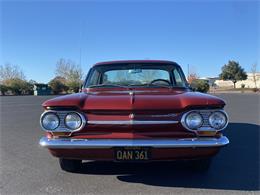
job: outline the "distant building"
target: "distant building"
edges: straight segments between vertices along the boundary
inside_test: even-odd
[[[198,79],[202,80],[206,80],[210,86],[211,87],[215,85],[215,81],[219,79],[218,77],[202,77]]]
[[[247,77],[248,76],[247,80],[237,81],[236,86],[236,88],[241,88],[241,85],[245,84],[245,88],[255,88],[255,83],[253,77],[253,73],[247,73]],[[218,87],[223,88],[233,88],[233,83],[232,81],[216,80],[215,83]],[[257,89],[258,88],[260,88],[260,72],[259,72],[255,74],[256,80]]]
[[[51,93],[51,88],[46,84],[34,84],[34,94],[35,96],[44,95],[50,95]]]

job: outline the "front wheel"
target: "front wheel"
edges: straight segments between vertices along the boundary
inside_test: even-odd
[[[60,166],[62,170],[70,172],[75,172],[79,170],[81,166],[82,162],[81,160],[64,159],[61,158],[60,157],[59,162]]]

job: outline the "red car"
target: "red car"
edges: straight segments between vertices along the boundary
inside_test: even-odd
[[[229,143],[229,139],[222,134],[228,123],[228,116],[224,110],[225,102],[220,98],[207,94],[191,91],[181,68],[177,63],[169,61],[145,60],[136,60],[134,61],[116,61],[97,63],[89,71],[81,93],[62,96],[44,102],[42,106],[45,110],[41,117],[40,122],[42,129],[46,132],[46,136],[40,139],[40,145],[48,149],[53,156],[58,157],[62,169],[68,171],[75,171],[79,169],[83,160],[118,161],[123,162],[141,162],[175,160],[190,160],[195,167],[206,170],[210,164],[210,160],[221,148]]]

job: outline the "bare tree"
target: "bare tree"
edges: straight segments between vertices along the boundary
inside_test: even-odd
[[[2,83],[8,80],[12,79],[16,79],[25,80],[25,76],[23,72],[19,67],[20,66],[14,65],[8,63],[4,65],[0,65],[0,82]]]
[[[160,76],[156,70],[151,70],[145,71],[145,70],[142,72],[143,73],[139,75],[141,80],[145,83],[150,83],[150,81],[155,79]]]
[[[195,66],[191,65],[193,66],[189,66],[188,64],[188,69],[187,80],[189,84],[190,84],[194,81],[198,79],[199,79],[199,75],[197,74],[197,70]]]
[[[257,75],[256,77],[257,70],[257,63],[256,63],[252,65],[251,69],[254,85],[255,83],[255,88],[257,88]]]
[[[72,91],[77,92],[82,82],[83,74],[83,72],[81,66],[70,60],[60,59],[57,63],[55,72],[56,76],[62,77],[65,78],[66,84]]]
[[[195,80],[196,80],[200,77],[194,72],[192,73],[190,73],[187,78],[189,84],[190,84]]]
[[[131,79],[131,76],[128,72],[128,70],[123,70],[121,71],[117,71],[116,74],[115,78],[118,84],[129,84],[129,80]]]

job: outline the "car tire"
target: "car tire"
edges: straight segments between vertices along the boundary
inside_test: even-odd
[[[211,165],[211,160],[212,162],[211,158],[207,158],[205,159],[191,160],[193,161],[189,162],[190,166],[192,169],[192,170],[202,172],[207,172],[209,169]]]
[[[60,166],[62,170],[69,172],[75,172],[80,170],[82,162],[81,160],[67,159],[60,158],[59,161]]]

